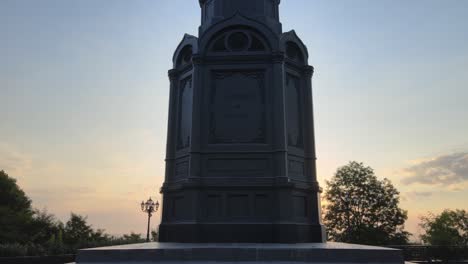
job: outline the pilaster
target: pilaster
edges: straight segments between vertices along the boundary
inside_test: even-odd
[[[168,71],[168,74],[170,82],[169,100],[168,127],[167,132],[166,155],[166,161],[165,182],[167,183],[171,181],[171,178],[174,174],[175,160],[176,138],[176,116],[177,94],[177,82],[179,74],[177,70],[173,69]]]

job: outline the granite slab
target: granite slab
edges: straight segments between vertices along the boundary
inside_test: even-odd
[[[309,243],[287,244],[235,243],[156,243],[148,243],[85,249],[78,251],[76,260],[77,264],[98,263],[157,263],[168,264],[185,263],[189,264],[204,263],[242,263],[246,264],[253,263],[293,263],[297,264],[306,263],[379,263],[404,264],[401,250],[381,247],[341,243]]]

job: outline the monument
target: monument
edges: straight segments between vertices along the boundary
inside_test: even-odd
[[[176,49],[173,59],[173,69],[169,70],[170,83],[170,95],[165,182],[161,190],[163,197],[162,222],[159,229],[160,242],[268,242],[272,243],[325,242],[325,230],[320,221],[320,189],[316,178],[316,174],[311,82],[313,67],[308,64],[308,51],[294,31],[283,33],[279,17],[279,0],[201,0],[202,20],[198,37],[186,35]]]
[[[198,37],[186,35],[176,49],[173,58],[173,69],[169,70],[170,89],[165,181],[161,189],[163,196],[162,221],[159,228],[159,242],[82,250],[77,253],[77,263],[316,263],[403,263],[401,251],[393,249],[337,243],[326,243],[326,233],[320,219],[320,189],[316,177],[316,163],[311,79],[313,74],[313,67],[309,65],[307,48],[294,31],[283,32],[279,17],[279,0],[200,0],[202,16]]]

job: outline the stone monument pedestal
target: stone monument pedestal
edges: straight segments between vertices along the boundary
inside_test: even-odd
[[[137,244],[87,249],[80,250],[77,255],[76,263],[80,264],[97,263],[118,263],[122,264],[139,263],[165,263],[169,264],[184,263],[189,264],[196,263],[200,264],[205,263],[275,263],[280,264],[293,263],[297,264],[306,263],[377,263],[400,264],[404,263],[403,257],[400,250],[388,248],[340,243],[309,243],[287,244],[232,243],[207,244],[203,243],[145,243]]]
[[[80,264],[91,263],[324,263],[383,263],[400,264],[404,263],[401,251],[396,249],[338,243],[317,243],[326,241],[326,233],[320,219],[320,188],[317,180],[312,93],[312,76],[315,69],[309,64],[307,48],[294,31],[283,32],[279,17],[280,0],[199,0],[202,16],[198,37],[185,35],[173,54],[173,68],[169,71],[170,87],[165,179],[161,191],[163,195],[161,224],[158,233],[159,242],[79,250],[76,262]]]

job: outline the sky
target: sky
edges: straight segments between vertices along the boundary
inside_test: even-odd
[[[115,235],[132,232],[146,233],[146,218],[139,208],[140,201],[151,197],[160,200],[159,189],[163,181],[169,88],[167,72],[172,66],[172,54],[185,33],[196,35],[200,20],[200,9],[197,0],[40,0],[1,0],[0,9],[0,167],[17,180],[20,186],[32,200],[35,208],[44,209],[66,222],[71,212],[88,216],[89,224]],[[405,228],[417,236],[422,230],[418,227],[419,217],[430,212],[437,213],[446,208],[468,209],[468,18],[468,1],[460,0],[282,0],[280,14],[284,32],[294,29],[308,47],[310,64],[315,67],[313,86],[317,153],[318,179],[322,186],[332,177],[337,168],[354,159],[372,167],[379,178],[388,177],[401,193],[401,207],[410,214]],[[161,217],[159,213],[153,219],[153,229]]]

